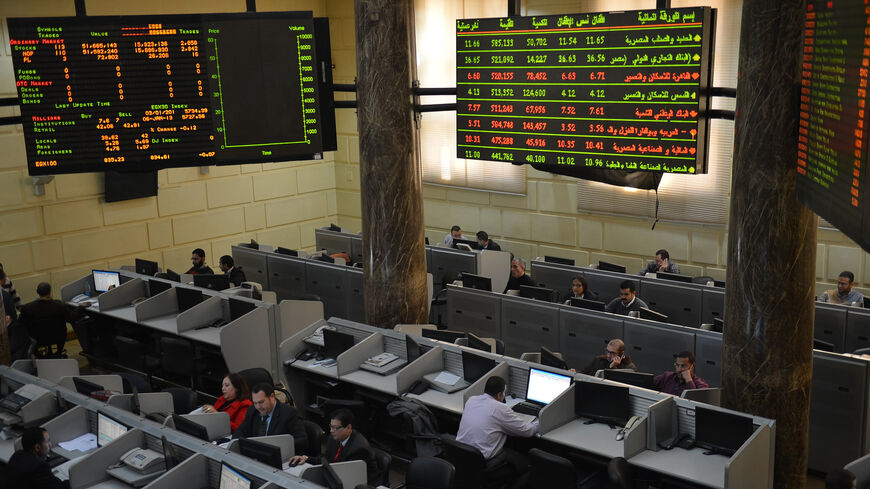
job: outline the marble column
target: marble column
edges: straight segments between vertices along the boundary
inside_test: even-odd
[[[363,246],[366,323],[389,328],[398,323],[427,323],[427,296],[423,217],[422,172],[416,148],[416,134],[411,87],[415,76],[415,64],[413,52],[413,0],[356,0],[357,92]]]
[[[722,380],[724,407],[776,419],[774,486],[778,488],[803,488],[806,482],[809,406],[811,383],[817,217],[796,200],[796,164],[800,67],[805,2],[798,0],[744,0],[741,26],[728,249]]]

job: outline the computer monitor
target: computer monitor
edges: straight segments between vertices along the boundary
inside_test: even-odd
[[[316,466],[305,470],[301,476],[302,479],[313,482],[328,489],[343,489],[343,483],[329,462],[325,457],[321,457],[321,466]]]
[[[496,366],[495,360],[471,353],[464,350],[462,352],[463,376],[464,380],[470,383],[476,382],[477,381]]]
[[[105,390],[103,386],[89,381],[85,379],[78,377],[73,377],[73,382],[77,392],[80,394],[87,396],[91,396],[93,392]]]
[[[459,338],[464,338],[467,336],[465,332],[446,330],[440,330],[422,329],[422,335],[423,337],[445,342],[450,343],[455,343],[455,340]]]
[[[249,439],[241,438],[239,441],[240,454],[247,457],[254,459],[262,463],[278,469],[282,468],[282,460],[280,447]]]
[[[714,280],[714,287],[723,288],[725,288],[726,281]],[[869,307],[867,306],[865,305],[865,307]]]
[[[629,388],[596,382],[578,381],[575,385],[575,416],[584,417],[596,422],[623,426],[630,416],[629,395]]]
[[[259,246],[258,242],[253,239],[251,239],[249,244],[248,245],[248,246],[250,249],[259,250]]]
[[[576,261],[573,259],[544,255],[544,261],[550,263],[554,263],[567,265],[574,266]]]
[[[120,274],[116,272],[100,270],[92,270],[92,274],[95,287],[94,290],[101,293],[107,291],[111,288],[116,287],[120,285]]]
[[[465,288],[469,288],[487,291],[492,291],[492,283],[490,278],[469,273],[463,272],[461,277],[463,286]]]
[[[667,322],[668,316],[664,314],[654,311],[648,308],[641,307],[639,311],[639,318],[643,319],[662,322]]]
[[[626,273],[626,267],[624,266],[611,263],[603,261],[599,261],[598,265],[598,269],[601,270],[622,273]]]
[[[406,348],[406,359],[408,363],[412,362],[421,356],[421,352],[420,345],[412,338],[406,334],[405,338]]]
[[[173,422],[176,430],[199,439],[206,441],[210,441],[207,430],[205,426],[190,420],[178,414],[172,414]]]
[[[181,278],[180,274],[177,273],[170,269],[167,269],[165,273],[163,278],[167,279],[168,280],[176,282],[180,282]]]
[[[484,341],[479,337],[469,332],[467,335],[467,346],[473,348],[484,351],[490,353],[492,352],[492,348],[490,344]]]
[[[154,276],[158,271],[159,267],[157,262],[136,258],[135,261],[135,269],[137,273],[148,276]]]
[[[332,257],[326,254],[322,254],[318,255],[314,258],[315,260],[324,262],[329,263],[335,263],[335,259]]]
[[[573,297],[569,299],[569,304],[574,307],[577,307],[592,310],[604,312],[606,307],[605,303],[601,301],[592,300],[580,298]]]
[[[159,281],[160,280],[149,279],[148,283],[149,295],[151,298],[173,287],[170,283]]]
[[[573,375],[565,375],[534,368],[533,366],[529,371],[526,394],[526,400],[545,405],[549,403],[572,385],[573,379]]]
[[[219,489],[251,489],[251,480],[246,477],[226,464],[222,464],[220,476]]]
[[[98,420],[97,435],[98,446],[102,447],[110,443],[128,431],[128,427],[102,413],[97,413]]]
[[[332,222],[328,228],[331,231],[338,232],[342,232],[342,228],[339,226],[333,223]]]
[[[626,369],[604,369],[604,376],[605,379],[648,389],[654,389],[654,374],[642,372],[637,372]]]
[[[521,285],[520,286],[520,296],[526,298],[548,302],[553,302],[554,296],[554,290],[549,288]]]
[[[198,274],[193,276],[195,286],[218,291],[224,290],[230,288],[229,276],[225,274]]]
[[[201,291],[182,287],[176,287],[177,301],[179,313],[187,310],[193,307],[203,301],[203,295]]]
[[[161,440],[165,463],[165,467],[167,471],[168,471],[175,467],[180,461],[180,459],[174,446],[167,440],[166,436],[161,436]]]
[[[452,243],[452,247],[458,249],[457,244],[463,244],[469,246],[472,250],[477,249],[478,249],[478,245],[477,241],[454,238]]]
[[[542,346],[540,348],[541,364],[547,366],[564,370],[568,370],[568,366],[565,361],[547,348]]]
[[[675,281],[687,283],[692,283],[693,281],[691,276],[684,275],[676,273],[666,272],[656,272],[656,278]]]
[[[325,356],[330,358],[337,359],[340,354],[354,346],[354,339],[353,335],[328,329],[323,329],[324,351]]]
[[[231,321],[233,321],[252,311],[257,308],[257,305],[253,303],[233,298],[228,298],[230,315]]]
[[[275,249],[275,253],[290,256],[298,257],[298,251],[286,248],[280,247],[280,246]]]
[[[724,330],[724,319],[720,318],[713,318],[713,325],[711,331],[722,333]]]
[[[813,338],[813,349],[818,350],[830,352],[834,352],[834,344],[832,343],[817,339]]]
[[[695,406],[695,441],[696,445],[714,452],[729,456],[733,455],[753,433],[754,429],[752,418],[745,416]]]

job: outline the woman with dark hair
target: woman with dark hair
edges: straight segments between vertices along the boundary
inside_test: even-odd
[[[252,406],[251,395],[250,390],[244,379],[237,373],[230,373],[222,380],[222,394],[217,400],[214,405],[204,405],[201,411],[206,413],[215,412],[227,412],[230,417],[231,430],[235,431],[245,418],[248,407]]]
[[[590,291],[586,278],[582,275],[573,276],[572,278],[571,294],[564,304],[570,304],[570,298],[577,298],[591,300],[597,300],[597,295]]]

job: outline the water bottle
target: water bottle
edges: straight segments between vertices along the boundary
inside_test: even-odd
[[[84,286],[84,295],[88,296],[89,298],[91,295],[91,288],[89,282],[86,282]]]

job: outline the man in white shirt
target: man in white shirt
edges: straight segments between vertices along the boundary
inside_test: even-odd
[[[448,246],[452,246],[454,239],[465,239],[462,234],[460,226],[456,225],[453,225],[449,233],[445,235],[443,242]]]
[[[530,437],[538,433],[539,423],[537,419],[529,421],[527,416],[517,414],[504,403],[506,383],[502,377],[494,376],[487,380],[483,394],[471,397],[465,404],[456,439],[460,442],[473,446],[481,452],[489,467],[493,467],[506,463],[519,475],[528,470],[528,462],[522,455],[504,446],[508,436]]]

